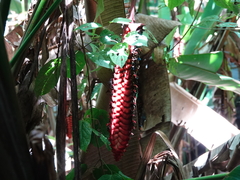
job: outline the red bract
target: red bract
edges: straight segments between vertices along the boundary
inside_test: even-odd
[[[125,151],[125,150],[128,145],[129,138],[133,127],[132,117],[133,103],[133,99],[132,86],[133,88],[132,81],[132,74],[131,69],[132,65],[132,61],[130,58],[126,63],[123,68],[116,66],[114,70],[114,77],[112,81],[112,87],[113,85],[112,92],[111,106],[110,119],[110,137],[109,139],[111,143],[112,152],[113,152],[115,160],[118,161],[121,157]]]
[[[112,95],[110,105],[111,110],[110,111],[110,121],[109,125],[110,133],[109,141],[110,141],[113,154],[116,161],[120,160],[128,145],[128,142],[130,138],[131,132],[133,128],[133,120],[132,122],[133,114],[133,110],[134,100],[136,92],[136,85],[133,84],[136,82],[137,74],[137,70],[136,65],[139,59],[139,49],[134,46],[129,46],[130,54],[125,64],[122,68],[120,66],[116,65],[114,69],[114,75],[112,81]],[[123,38],[128,33],[135,30],[141,34],[143,30],[142,29],[143,25],[134,23],[130,25],[124,29]]]

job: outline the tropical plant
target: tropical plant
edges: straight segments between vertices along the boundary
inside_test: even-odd
[[[220,113],[231,122],[235,106],[234,98],[240,92],[239,81],[231,75],[231,66],[238,67],[240,45],[238,27],[239,5],[237,1],[222,0],[206,1],[182,1],[174,0],[154,1],[134,0],[127,2],[122,0],[70,1],[56,0],[52,1],[40,0],[31,5],[26,22],[16,25],[13,30],[0,39],[0,53],[2,57],[0,76],[2,126],[1,131],[1,179],[127,179],[179,179],[190,178],[191,174],[196,177],[208,170],[217,169],[229,173],[205,178],[230,178],[239,176],[239,167],[235,168],[239,163],[234,160],[238,154],[236,143],[239,143],[238,136],[231,140],[223,133],[222,142],[206,145],[203,153],[216,147],[226,141],[227,143],[208,153],[212,153],[201,167],[193,165],[201,154],[197,152],[197,141],[185,133],[184,127],[192,130],[189,134],[197,131],[191,127],[188,119],[197,119],[194,109],[203,109],[212,114],[214,114],[186,91],[200,99],[207,98],[206,94],[211,94],[211,98],[216,98],[217,92],[221,93],[220,103],[215,103],[215,107],[220,104]],[[10,1],[2,0],[0,4],[0,31],[4,35],[10,5]],[[66,147],[70,150],[69,154],[75,165],[66,171]],[[190,146],[194,145],[195,155],[183,151],[182,143],[191,150]],[[187,113],[177,114],[180,105],[182,109],[190,106]],[[228,123],[225,127],[231,126],[231,136],[240,132]],[[224,124],[226,120],[215,114],[219,121]],[[177,102],[175,96],[178,92],[182,102]],[[54,163],[54,151],[56,147],[56,171]],[[215,94],[211,87],[219,88]],[[171,96],[175,100],[171,107]],[[207,167],[210,161],[213,167]],[[232,154],[227,157],[221,154]],[[236,148],[235,153],[229,151]],[[12,11],[17,6],[11,6]],[[227,148],[227,144],[234,148]],[[136,7],[139,13],[135,13]],[[180,84],[184,89],[179,88]]]

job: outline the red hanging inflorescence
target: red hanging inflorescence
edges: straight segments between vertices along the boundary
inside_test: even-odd
[[[136,85],[134,84],[136,76],[137,69],[135,65],[139,58],[139,49],[133,46],[129,46],[130,54],[125,64],[122,68],[120,66],[116,65],[114,69],[114,76],[112,80],[112,94],[110,106],[111,110],[110,111],[110,124],[109,122],[110,135],[109,139],[110,141],[113,154],[116,161],[120,160],[128,145],[128,142],[130,138],[131,132],[133,128],[133,112],[134,102],[136,91]],[[124,36],[131,30],[128,26],[124,32]],[[142,32],[141,25],[139,32]]]

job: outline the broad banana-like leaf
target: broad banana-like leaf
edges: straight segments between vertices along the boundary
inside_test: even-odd
[[[177,58],[170,58],[169,61],[169,71],[176,76],[183,79],[188,80],[193,80],[201,82],[211,86],[215,86],[223,90],[226,90],[234,92],[238,94],[240,94],[240,82],[230,77],[219,74],[217,72],[221,65],[222,64],[223,56],[222,52],[213,52],[211,53],[204,54],[190,55],[184,55],[180,56]]]
[[[186,128],[188,133],[210,150],[214,149],[228,140],[232,137],[240,133],[240,131],[227,120],[223,117],[202,103],[189,93],[181,87],[175,83],[170,83],[171,94],[172,112],[172,121],[174,124],[182,126]]]

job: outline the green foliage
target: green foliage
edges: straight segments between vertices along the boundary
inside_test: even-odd
[[[93,134],[91,138],[91,143],[96,146],[100,147],[104,145],[106,145],[107,148],[110,149],[109,142],[108,140],[109,134],[107,126],[106,126],[109,121],[109,119],[107,111],[100,109],[93,108],[88,110],[87,110],[84,116],[84,120],[87,122],[91,125]],[[99,140],[100,137],[100,142]]]
[[[229,10],[234,12],[236,14],[240,13],[239,12],[239,5],[235,5],[233,0],[214,0],[214,1],[216,4],[217,5],[223,8],[225,8]]]
[[[128,46],[128,44],[124,42],[122,43],[118,43],[114,45],[108,53],[113,63],[120,66],[121,67],[123,67],[125,63],[126,62],[129,55]]]
[[[80,138],[80,148],[84,151],[86,151],[91,140],[92,130],[90,123],[84,120],[81,120],[79,124],[80,128],[79,126]]]
[[[94,177],[99,180],[132,180],[132,179],[126,176],[121,172],[117,166],[109,164],[106,164],[98,168],[95,168],[93,172]]]
[[[102,27],[102,25],[98,23],[92,22],[88,23],[86,23],[81,25],[77,28],[74,30],[79,30],[86,31],[96,29]]]
[[[232,170],[224,179],[225,180],[238,180],[240,176],[240,166],[238,166]]]
[[[80,72],[83,68],[85,64],[84,54],[80,51],[78,51],[75,53],[76,65],[76,74],[79,74]],[[69,78],[71,77],[70,64],[70,59],[68,56],[67,61],[67,77]]]
[[[120,42],[121,41],[121,37],[119,35],[113,34],[115,33],[107,29],[103,29],[105,30],[101,31],[100,36],[100,40],[99,38],[100,42],[102,42],[103,44],[112,45],[113,45]]]
[[[141,35],[136,31],[132,31],[128,33],[125,38],[124,41],[125,42],[130,45],[135,46],[147,46],[148,39],[146,35],[145,34]]]
[[[205,38],[209,35],[211,29],[216,22],[214,21],[209,21],[206,25],[207,28],[201,29],[203,28],[195,28],[189,36],[189,40],[186,45],[184,54],[193,54],[197,48],[201,43],[204,39]],[[212,19],[208,17],[214,16],[218,16],[222,10],[223,9],[218,6],[215,6],[214,2],[213,1],[209,1],[206,6],[203,13],[202,14],[199,18],[202,20],[206,18]]]
[[[61,60],[59,58],[51,60],[42,67],[39,72],[36,78],[35,83],[34,92],[35,92],[37,96],[43,95],[47,93],[57,84],[59,78],[60,72],[60,70]]]
[[[171,11],[173,8],[178,6],[182,4],[185,0],[164,0],[166,5],[170,8]]]
[[[57,83],[59,78],[60,72],[61,59],[59,58],[51,60],[42,67],[39,72],[36,78],[35,83],[34,92],[35,92],[37,96],[43,95],[49,92]],[[75,55],[76,55],[76,74],[79,74],[80,72],[83,68],[85,64],[84,55],[81,51],[77,51]],[[71,78],[70,77],[70,59],[68,56],[67,61],[67,77]]]
[[[75,169],[73,168],[66,176],[66,180],[74,180],[74,173]],[[84,174],[85,173],[87,169],[87,165],[85,164],[81,164],[81,174]]]
[[[114,66],[114,64],[108,54],[108,53],[111,49],[112,48],[107,48],[100,51],[96,52],[88,52],[87,54],[88,58],[94,62],[96,64],[103,67],[112,69]]]
[[[128,24],[132,21],[130,19],[126,18],[118,17],[120,18],[116,18],[109,22],[112,23],[124,24]]]
[[[104,10],[104,0],[97,0],[97,9],[95,17],[95,21],[99,16]]]

